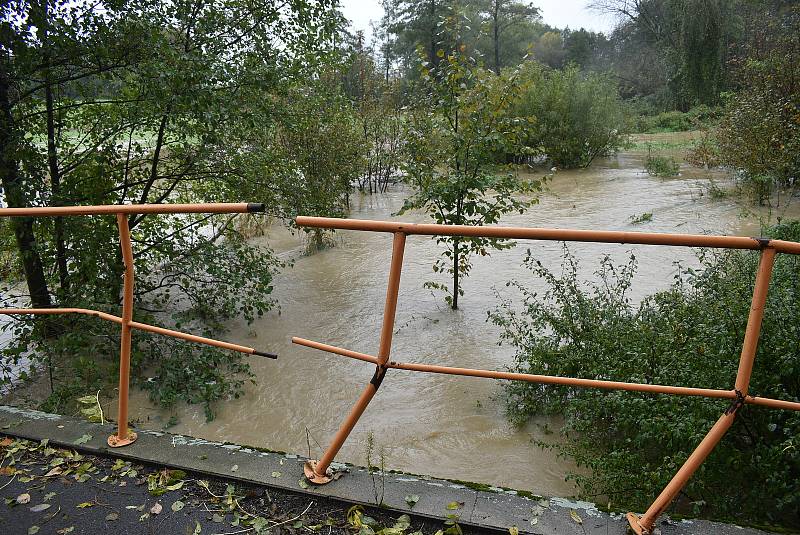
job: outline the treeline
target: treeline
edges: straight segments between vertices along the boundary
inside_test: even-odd
[[[640,99],[657,111],[686,110],[698,105],[716,106],[723,103],[724,92],[738,90],[742,83],[728,67],[731,62],[747,56],[791,9],[795,2],[786,0],[587,0],[587,7],[599,13],[616,17],[615,29],[607,34],[576,28],[555,28],[543,22],[535,3],[518,0],[382,0],[385,16],[376,27],[375,51],[388,78],[392,73],[405,79],[416,78],[419,55],[435,66],[438,62],[437,50],[452,48],[457,41],[496,73],[530,59],[557,70],[571,64],[585,71],[611,73],[618,82],[621,96],[626,99]],[[457,34],[444,21],[457,18],[464,21]]]

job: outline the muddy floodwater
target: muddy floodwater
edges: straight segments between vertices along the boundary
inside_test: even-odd
[[[278,361],[251,358],[258,385],[248,385],[243,398],[217,404],[217,419],[207,424],[201,407],[180,407],[170,411],[153,409],[141,391],[132,394],[132,415],[142,427],[161,428],[174,415],[179,422],[169,431],[286,451],[308,454],[307,431],[313,456],[318,457],[373,374],[372,365],[290,344],[293,335],[372,354],[377,351],[391,248],[391,234],[339,232],[333,248],[305,257],[303,238],[275,225],[257,242],[270,246],[281,258],[295,262],[274,277],[274,296],[280,307],[251,325],[233,321],[225,339],[280,354]],[[564,477],[575,466],[533,443],[538,440],[557,441],[558,420],[541,420],[518,430],[508,424],[504,415],[501,383],[491,380],[389,370],[381,388],[336,460],[365,464],[365,442],[371,432],[378,448],[384,447],[387,468],[518,488],[544,494],[571,495],[575,489]],[[589,170],[557,171],[538,205],[525,214],[505,217],[503,225],[689,233],[710,232],[749,236],[758,234],[759,214],[742,215],[742,207],[729,198],[713,199],[706,193],[709,176],[723,186],[729,183],[724,175],[684,166],[680,177],[665,179],[650,177],[643,170],[645,151],[630,150],[610,159],[598,160]],[[515,295],[504,283],[514,279],[540,285],[521,264],[528,247],[546,265],[557,269],[561,261],[562,244],[553,242],[519,242],[517,247],[474,260],[473,272],[465,281],[460,311],[450,311],[441,297],[422,287],[425,281],[446,279],[434,277],[430,266],[441,250],[429,237],[410,236],[406,246],[392,354],[394,360],[500,370],[512,363],[513,348],[497,345],[499,329],[486,321],[487,311],[497,305],[499,296]],[[623,262],[632,250],[640,263],[632,294],[636,299],[669,286],[676,271],[675,262],[694,263],[694,252],[684,248],[596,244],[571,244],[588,279],[604,252]],[[391,215],[399,209],[407,192],[394,187],[387,195],[353,196],[351,218],[430,222],[424,214]],[[633,225],[630,217],[652,212],[652,221]]]

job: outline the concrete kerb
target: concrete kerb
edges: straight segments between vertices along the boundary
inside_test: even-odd
[[[444,521],[448,514],[458,514],[459,523],[491,531],[498,530],[506,532],[515,525],[521,533],[578,535],[597,534],[623,534],[627,532],[627,522],[622,515],[602,512],[592,503],[564,499],[523,496],[516,492],[493,487],[477,490],[458,483],[430,477],[396,473],[374,474],[377,484],[373,486],[373,476],[366,468],[334,463],[334,468],[348,472],[339,479],[320,487],[306,485],[303,473],[304,457],[287,453],[266,451],[243,446],[160,432],[137,429],[140,438],[133,444],[119,449],[109,449],[105,439],[115,430],[113,425],[102,425],[64,416],[0,405],[0,433],[38,441],[47,438],[53,444],[95,454],[172,467],[228,479],[269,486],[313,496],[323,496],[355,504],[375,506],[375,486],[387,509]],[[706,521],[665,522],[658,526],[664,535],[714,534],[759,535],[767,532]],[[417,495],[420,499],[412,509],[405,501],[407,495]],[[461,505],[455,511],[446,507],[454,501]],[[582,523],[577,523],[573,511]]]

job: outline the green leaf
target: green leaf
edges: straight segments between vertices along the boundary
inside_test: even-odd
[[[413,508],[418,502],[420,498],[419,495],[413,494],[409,495],[406,495],[404,499],[410,508]]]
[[[171,505],[171,509],[173,512],[177,512],[183,509],[185,505],[183,501],[177,500]]]
[[[74,444],[78,445],[85,444],[93,438],[92,435],[86,434],[85,434],[81,436],[81,437],[74,441]]]

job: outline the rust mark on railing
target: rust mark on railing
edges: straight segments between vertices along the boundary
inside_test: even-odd
[[[641,517],[633,513],[627,515],[630,526],[639,535],[650,534],[657,519],[674,499],[731,426],[739,409],[746,403],[774,408],[800,411],[800,402],[773,399],[750,396],[748,392],[770,279],[776,253],[800,254],[800,243],[760,238],[724,236],[511,227],[478,227],[312,217],[297,217],[296,224],[302,227],[391,233],[395,236],[378,355],[373,356],[298,337],[291,338],[293,343],[371,363],[376,366],[375,374],[344,421],[319,461],[309,460],[305,466],[306,477],[313,482],[321,485],[331,480],[330,464],[376,393],[388,369],[523,381],[535,383],[677,395],[698,396],[733,400],[730,405],[650,507]],[[406,235],[452,236],[635,244],[760,250],[761,255],[735,384],[733,390],[725,390],[659,385],[470,369],[424,364],[408,364],[389,360]]]
[[[265,206],[259,203],[212,203],[208,204],[161,204],[52,207],[0,208],[0,217],[19,217],[91,215],[116,215],[124,264],[122,317],[95,310],[79,308],[58,308],[36,309],[10,308],[0,309],[0,314],[19,315],[83,314],[120,324],[121,328],[120,345],[120,363],[117,432],[107,438],[110,447],[121,447],[136,441],[137,435],[128,428],[128,394],[130,379],[130,358],[132,330],[136,329],[239,352],[272,358],[278,358],[274,354],[235,344],[133,321],[133,291],[135,279],[133,255],[127,215],[136,214],[220,213],[235,213],[264,212]]]

